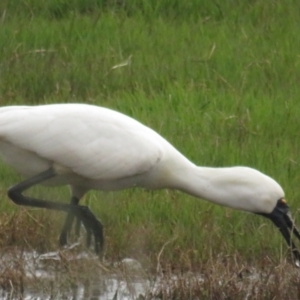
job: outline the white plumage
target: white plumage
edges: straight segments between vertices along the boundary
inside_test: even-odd
[[[276,181],[256,170],[246,167],[212,168],[197,166],[186,158],[168,142],[154,131],[131,118],[115,111],[100,107],[82,104],[55,104],[36,106],[13,106],[0,108],[0,153],[4,161],[28,178],[36,176],[48,170],[52,171],[52,176],[38,183],[54,185],[69,184],[72,190],[72,196],[79,200],[89,189],[108,190],[118,190],[137,186],[154,189],[164,188],[177,189],[197,197],[208,200],[217,204],[264,215],[270,215],[284,196],[283,190]],[[19,193],[34,184],[30,184],[23,188]]]
[[[283,198],[284,193],[280,186],[271,178],[253,169],[244,167],[224,168],[209,168],[197,167],[188,160],[164,139],[154,131],[131,118],[111,110],[103,108],[80,104],[53,105],[29,107],[13,107],[0,109],[0,151],[5,161],[26,177],[31,177],[48,169],[53,166],[59,175],[51,181],[56,184],[70,184],[84,189],[115,190],[137,186],[152,188],[177,188],[199,197],[221,204],[240,209],[267,213],[272,211],[278,199]]]
[[[0,132],[1,142],[8,142],[11,150],[16,148],[20,151],[31,152],[36,158],[33,171],[29,166],[23,167],[23,163],[16,166],[19,172],[30,176],[36,174],[36,169],[45,170],[45,163],[48,167],[55,163],[65,167],[77,174],[93,180],[114,180],[138,174],[147,172],[161,155],[160,145],[155,141],[160,138],[156,133],[132,119],[107,109],[97,109],[87,105],[78,104],[74,105],[55,105],[31,107],[13,107],[9,110],[0,110]],[[4,157],[10,159],[10,150]]]

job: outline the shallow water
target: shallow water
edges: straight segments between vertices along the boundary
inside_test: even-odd
[[[77,255],[62,256],[60,252],[52,252],[41,255],[34,251],[32,252],[6,253],[1,256],[0,272],[2,279],[7,276],[7,286],[0,288],[0,299],[20,299],[28,299],[94,299],[125,300],[138,299],[140,295],[146,295],[152,287],[150,280],[146,278],[145,273],[140,264],[135,260],[127,258],[123,260],[114,267],[115,271],[110,271],[103,266],[103,271],[97,257],[86,252],[83,252]],[[86,278],[83,274],[77,275],[77,280],[71,278],[68,283],[68,275],[66,270],[63,270],[63,260],[73,263],[79,262],[93,265],[93,261],[100,266],[96,272],[93,268],[94,275],[87,274]],[[88,265],[84,272],[89,273]],[[60,285],[63,279],[66,283]],[[19,279],[22,283],[18,282]]]
[[[172,273],[162,272],[158,267],[157,274],[151,275],[137,260],[126,258],[117,263],[102,262],[92,253],[84,251],[79,253],[70,248],[60,251],[41,254],[34,251],[29,252],[18,249],[8,249],[0,254],[0,299],[19,299],[38,300],[42,299],[103,300],[142,300],[175,299],[201,299],[198,294],[218,299],[227,299],[229,295],[233,295],[231,299],[262,299],[257,295],[270,296],[268,290],[273,288],[275,296],[284,286],[297,293],[300,280],[300,271],[291,264],[285,262],[275,267],[272,263],[269,268],[259,271],[254,267],[236,264],[231,261],[227,265],[222,257],[203,269],[205,274],[192,272],[176,275]]]

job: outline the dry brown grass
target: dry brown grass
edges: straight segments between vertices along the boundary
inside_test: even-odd
[[[1,250],[0,261],[0,283],[1,293],[12,299],[29,297],[39,295],[47,296],[56,299],[83,295],[77,299],[100,299],[105,296],[120,295],[120,286],[125,285],[127,289],[127,299],[161,300],[198,299],[214,299],[218,300],[227,299],[243,300],[248,299],[282,299],[291,300],[300,299],[300,271],[290,263],[284,260],[275,267],[270,260],[260,261],[257,265],[250,265],[242,261],[238,254],[230,257],[219,257],[215,260],[204,262],[197,272],[184,272],[170,268],[161,268],[155,273],[149,273],[146,266],[141,266],[138,261],[120,263],[108,262],[103,263],[91,253],[80,256],[78,249],[62,250],[45,257],[35,253],[22,251],[18,248],[7,247]],[[136,291],[136,285],[142,282],[144,287],[142,292]]]
[[[163,244],[160,250],[149,255],[149,250],[145,249],[147,233],[143,228],[136,232],[137,240],[132,233],[130,237],[131,250],[129,255],[139,261],[137,268],[128,267],[122,263],[115,262],[123,260],[114,253],[109,252],[111,242],[108,240],[104,263],[91,252],[87,252],[82,245],[69,249],[59,249],[55,235],[50,233],[49,228],[58,233],[63,217],[59,218],[54,214],[40,210],[27,210],[22,208],[11,214],[2,214],[0,221],[0,298],[19,299],[41,296],[47,296],[56,299],[71,297],[82,299],[100,299],[104,294],[106,298],[109,289],[115,289],[114,295],[110,294],[111,300],[115,296],[120,298],[120,286],[125,284],[127,291],[127,299],[151,300],[200,299],[300,299],[300,270],[293,266],[292,262],[282,258],[279,263],[264,255],[250,261],[246,261],[243,255],[237,252],[232,255],[228,255],[220,249],[219,255],[213,255],[197,265],[193,264],[193,251],[189,249],[185,252],[175,247],[176,236]],[[136,291],[137,282],[142,282],[144,287],[142,292]],[[44,257],[41,253],[52,251],[58,249],[58,251]],[[174,261],[169,257],[174,257],[174,253],[179,257]]]

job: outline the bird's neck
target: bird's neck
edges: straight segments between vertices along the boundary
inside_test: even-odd
[[[214,203],[220,205],[230,207],[236,209],[249,211],[253,211],[252,203],[245,203],[245,199],[239,192],[238,187],[234,182],[240,178],[232,178],[232,168],[217,168],[199,167],[191,164],[185,168],[180,168],[176,174],[175,184],[174,188],[178,189],[191,195]]]
[[[177,174],[176,182],[177,188],[193,196],[207,200],[221,205],[225,205],[220,197],[220,193],[218,187],[214,181],[214,177],[218,175],[218,169],[194,166],[189,166],[189,168],[184,168],[180,170]]]

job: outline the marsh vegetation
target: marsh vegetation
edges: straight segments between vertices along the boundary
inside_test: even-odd
[[[260,170],[274,178],[282,185],[295,220],[300,223],[299,157],[300,149],[299,129],[300,125],[300,75],[299,2],[295,0],[277,1],[167,1],[153,1],[41,0],[15,1],[3,0],[0,4],[0,105],[23,105],[74,102],[90,103],[115,109],[131,116],[159,132],[184,154],[198,165],[215,166],[247,165]],[[176,191],[145,191],[137,189],[114,193],[89,192],[83,200],[104,223],[106,241],[103,268],[94,259],[77,260],[64,258],[86,251],[83,243],[69,252],[58,248],[57,238],[65,215],[41,210],[15,207],[6,196],[7,188],[22,179],[12,170],[2,164],[0,170],[0,259],[0,284],[5,298],[19,298],[44,292],[52,299],[72,298],[72,288],[99,282],[100,289],[106,285],[96,279],[127,272],[117,264],[129,257],[139,262],[150,285],[140,299],[299,299],[299,274],[292,264],[290,252],[276,228],[266,219],[200,201]],[[29,278],[24,266],[28,253],[39,255],[59,250],[60,259],[43,264],[46,272],[56,271],[54,276],[45,278],[34,275]],[[31,190],[31,195],[68,202],[69,192],[66,187],[56,188],[38,187]],[[158,279],[165,284],[155,285]]]

